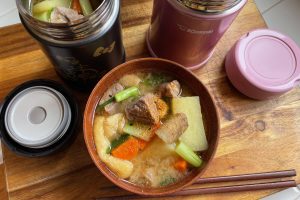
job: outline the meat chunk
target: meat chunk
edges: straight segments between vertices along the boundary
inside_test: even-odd
[[[131,121],[135,121],[147,124],[157,124],[159,121],[159,113],[156,106],[155,102],[155,98],[156,98],[153,94],[149,93],[139,99],[135,102],[131,104],[126,107],[125,111],[127,118]]]
[[[178,97],[180,95],[181,89],[180,83],[176,80],[173,80],[173,81],[166,83],[162,83],[164,84],[160,85],[159,89],[159,93],[161,96],[172,97]]]
[[[74,10],[69,8],[61,7],[56,7],[52,12],[50,17],[50,21],[53,23],[66,23],[70,22],[83,18],[84,16],[79,14]]]
[[[115,83],[106,91],[101,99],[99,104],[101,104],[113,97],[115,94],[123,90],[124,90],[124,88],[121,84],[117,83]],[[119,103],[113,102],[104,107],[104,110],[108,113],[112,115],[112,114],[116,114],[118,112],[120,105],[118,104]]]
[[[187,116],[183,113],[176,113],[176,114],[171,116],[168,120],[166,120],[163,124],[156,132],[156,133],[160,139],[161,138],[165,143],[169,144],[173,143],[178,140],[178,139],[184,132],[188,127],[188,123]]]

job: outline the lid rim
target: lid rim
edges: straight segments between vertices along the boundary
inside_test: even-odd
[[[14,107],[15,103],[18,103],[19,97],[23,97],[33,90],[44,90],[48,92],[48,90],[52,92],[51,95],[54,95],[61,104],[62,107],[63,105],[63,110],[69,111],[70,109],[68,105],[69,104],[65,104],[66,100],[63,95],[54,90],[49,87],[41,86],[34,86],[23,90],[14,96],[10,102],[9,103],[5,113],[5,124],[7,131],[11,138],[12,138],[21,145],[26,146],[30,148],[38,148],[48,146],[50,146],[52,142],[64,132],[60,131],[59,132],[60,127],[64,125],[62,124],[67,116],[64,112],[63,116],[64,116],[61,121],[60,121],[58,126],[51,135],[48,135],[48,136],[41,139],[32,141],[21,137],[19,133],[14,130],[13,125],[10,119],[12,116],[10,118],[10,111],[14,110]],[[55,134],[53,133],[58,132]],[[66,125],[69,126],[69,124]]]
[[[240,9],[244,7],[247,2],[247,0],[242,0],[234,6],[227,10],[221,12],[215,13],[216,12],[211,13],[207,13],[194,10],[185,6],[176,0],[168,0],[172,6],[176,9],[178,9],[184,13],[195,17],[199,17],[200,16],[204,18],[210,19],[221,18],[225,16],[230,15],[234,13],[239,11]],[[178,4],[181,6],[176,6],[176,4]]]
[[[78,133],[79,132],[75,130],[79,127],[79,123],[81,116],[79,113],[79,107],[75,98],[70,92],[59,83],[55,81],[51,80],[43,79],[38,79],[25,82],[13,89],[5,98],[3,102],[3,108],[0,112],[0,136],[4,144],[12,151],[18,155],[28,157],[40,157],[49,155],[54,153],[65,148],[72,143],[75,139]],[[5,128],[4,116],[8,105],[10,100],[18,93],[24,89],[33,86],[48,86],[61,93],[66,99],[71,109],[71,114],[72,118],[69,126],[66,132],[60,139],[49,146],[37,149],[30,147],[23,146],[19,144],[10,137]]]
[[[300,67],[298,61],[299,59],[300,61],[300,55],[299,55],[294,52],[298,50],[296,44],[293,40],[281,33],[280,32],[269,29],[256,29],[256,30],[249,32],[243,36],[241,38],[236,44],[234,54],[237,66],[238,69],[248,82],[254,86],[262,90],[277,93],[281,93],[286,92],[294,88],[296,83],[299,81],[300,77]],[[287,78],[287,82],[279,85],[273,85],[275,86],[268,85],[268,86],[260,84],[253,80],[249,75],[244,69],[242,66],[248,65],[245,63],[245,56],[244,52],[245,52],[244,46],[247,46],[252,40],[258,38],[263,36],[274,37],[280,40],[288,46],[293,53],[295,60],[295,70],[288,80]],[[244,61],[242,64],[241,60],[243,60]],[[244,58],[242,59],[237,59],[239,58]],[[259,34],[258,36],[255,34]]]
[[[238,0],[227,2],[226,1],[220,2],[202,1],[194,2],[196,1],[182,0],[176,0],[178,1],[186,7],[196,11],[205,13],[206,14],[212,13],[212,14],[216,13],[225,12],[225,11],[230,9],[239,3],[242,0]],[[194,7],[199,7],[200,5],[200,8],[198,9]],[[209,8],[211,9],[208,9]]]

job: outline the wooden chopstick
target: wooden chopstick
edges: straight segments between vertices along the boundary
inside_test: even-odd
[[[205,194],[219,193],[234,192],[248,191],[270,189],[292,187],[296,187],[297,183],[293,180],[286,180],[284,181],[269,182],[257,183],[245,184],[225,186],[214,187],[185,189],[181,191],[164,196],[165,197],[194,195]],[[292,170],[288,170],[268,172],[248,174],[215,177],[201,178],[194,183],[201,185],[209,183],[219,183],[223,182],[224,183],[228,182],[241,181],[257,180],[257,181],[266,179],[285,178],[289,177],[296,176],[296,172],[293,168]],[[121,199],[154,198],[150,196],[141,196],[133,194],[122,195],[124,196],[107,197],[97,198],[98,200],[107,199]]]
[[[287,181],[269,182],[265,183],[261,183],[247,184],[241,185],[223,186],[219,187],[199,188],[187,189],[168,195],[169,196],[184,196],[191,195],[208,194],[217,193],[236,192],[247,191],[258,190],[273,189],[277,188],[296,187],[297,183],[293,180],[289,180]]]
[[[270,172],[256,173],[250,174],[246,174],[227,176],[211,177],[205,178],[201,178],[194,183],[196,184],[200,184],[213,183],[224,182],[241,181],[256,180],[269,179],[278,178],[291,177],[296,176],[296,171],[293,169],[291,170],[276,171]]]

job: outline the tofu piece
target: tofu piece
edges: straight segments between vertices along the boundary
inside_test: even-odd
[[[187,97],[173,98],[172,101],[172,112],[175,113],[182,113],[186,114],[188,121],[189,126],[188,127],[184,133],[180,136],[179,140],[186,144],[187,145],[194,151],[202,151],[207,150],[208,146],[207,140],[204,127],[203,122],[200,104],[200,100],[198,96],[195,96],[191,97]]]
[[[105,137],[104,132],[103,124],[105,119],[104,117],[96,116],[94,122],[94,128],[93,126],[94,132],[94,139],[97,152],[100,158],[109,168],[112,171],[118,176],[121,178],[127,178],[132,174],[133,170],[133,166],[132,162],[113,157],[109,154],[106,153],[107,148],[111,145],[110,144],[109,140]]]
[[[118,138],[123,132],[123,128],[125,125],[125,118],[124,114],[120,113],[117,113],[117,114],[109,116],[105,118],[103,128],[104,126],[104,134],[106,137],[110,142]]]

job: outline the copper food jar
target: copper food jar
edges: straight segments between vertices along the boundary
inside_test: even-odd
[[[190,69],[198,69],[206,63],[212,55],[215,47],[218,42],[228,28],[246,3],[248,1],[246,0],[214,1],[210,0],[154,0],[153,10],[150,28],[148,32],[147,41],[148,48],[152,56],[168,59],[179,63]]]
[[[24,26],[31,36],[37,40],[41,48],[53,65],[58,75],[70,85],[82,90],[90,90],[106,72],[121,63],[125,61],[125,52],[122,40],[120,16],[120,0],[105,0],[99,1],[99,5],[95,11],[89,15],[81,19],[71,22],[62,24],[45,22],[36,19],[31,15],[32,0],[16,0],[17,5],[21,21]]]

